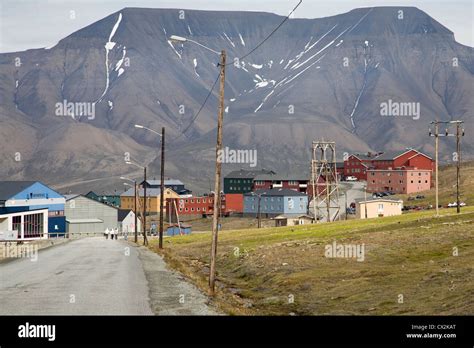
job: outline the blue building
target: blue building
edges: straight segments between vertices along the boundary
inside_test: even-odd
[[[193,192],[187,189],[186,190],[184,183],[179,180],[173,179],[165,179],[164,182],[164,187],[172,189],[172,190],[180,195],[185,195],[190,194]],[[149,189],[160,189],[161,187],[161,180],[157,180],[153,179],[154,180],[147,180],[146,183],[144,181],[140,183],[140,185],[143,189],[144,185]]]
[[[182,235],[186,235],[191,234],[192,228],[192,226],[188,224],[182,223],[178,224],[176,223],[168,226],[166,230],[166,235],[171,236]]]
[[[260,204],[260,211],[261,217],[274,217],[283,214],[287,216],[299,216],[307,213],[308,207],[308,196],[304,193],[288,189],[284,189],[274,188],[276,189],[260,190],[244,194],[244,215],[256,215],[258,212],[258,207]]]
[[[0,208],[3,213],[12,213],[24,211],[44,209],[48,209],[48,234],[53,236],[64,235],[66,231],[64,210],[65,208],[65,198],[60,194],[40,182],[34,181],[0,181]]]

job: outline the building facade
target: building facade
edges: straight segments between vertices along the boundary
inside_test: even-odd
[[[160,212],[160,204],[161,188],[147,188],[147,213],[155,214]],[[128,209],[135,210],[135,193],[134,188],[131,188],[125,192],[121,196],[121,202],[120,209]],[[171,189],[167,187],[164,192],[164,213],[167,213],[166,206],[166,200],[170,198],[180,198],[180,195]],[[143,188],[138,190],[139,198],[139,207],[136,208],[140,211],[140,207],[143,207],[144,201],[144,192]]]
[[[4,213],[16,212],[28,210],[48,209],[48,228],[47,232],[52,235],[61,236],[66,232],[64,211],[65,207],[65,199],[62,195],[40,182],[32,181],[4,181],[0,183],[0,208],[4,208]]]
[[[183,198],[184,197],[167,199],[167,209],[169,209],[171,217],[171,221],[177,221],[177,214],[181,220],[182,217],[187,219],[192,218],[205,217],[213,214],[214,210],[214,196],[212,195],[210,196],[199,196]],[[222,194],[221,199],[221,216],[228,215],[226,209],[226,196]]]
[[[250,192],[254,189],[253,183],[256,176],[258,175],[277,174],[270,170],[264,170],[266,169],[258,170],[242,170],[233,171],[228,174],[224,177],[223,184],[223,192],[233,194],[242,194]]]
[[[119,209],[118,212],[118,224],[119,232],[122,233],[134,233],[135,231],[135,214],[133,210],[127,209]],[[141,221],[139,217],[137,217],[137,230],[138,232],[142,231],[141,228]]]
[[[89,191],[85,196],[89,198],[105,204],[111,205],[118,208],[121,204],[121,198],[120,193],[116,192],[117,191],[111,192],[107,192],[97,193],[93,191]]]
[[[66,198],[65,212],[66,216],[66,227],[67,233],[94,233],[99,234],[104,233],[106,229],[113,229],[118,228],[118,208],[102,203],[81,195],[67,195]]]
[[[430,190],[431,184],[431,178],[432,170],[404,169],[387,169],[385,170],[368,170],[367,188],[367,192],[378,192],[391,191],[398,194],[410,194]]]
[[[45,239],[49,237],[48,230],[48,209],[42,209],[30,210],[25,208],[23,211],[7,212],[9,209],[0,208],[0,240],[28,240]]]
[[[263,190],[258,190],[252,193],[248,193],[244,194],[244,215],[257,216],[259,210],[262,217],[275,217],[282,214],[292,217],[307,214],[308,200],[308,196],[303,193],[288,189],[283,189],[273,188],[275,189]]]
[[[367,209],[367,218],[371,218],[389,216],[394,216],[402,214],[403,202],[402,200],[394,200],[381,198],[364,201],[362,200],[356,201],[356,218],[362,219],[366,219],[366,207]]]

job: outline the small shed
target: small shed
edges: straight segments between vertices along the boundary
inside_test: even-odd
[[[168,226],[166,230],[166,234],[167,236],[186,235],[191,234],[192,228],[192,226],[188,224],[183,223],[177,224],[179,223],[175,223]]]
[[[303,215],[295,216],[297,217],[293,216],[280,215],[274,218],[276,227],[290,226],[301,225],[310,224],[314,222],[314,218],[310,215],[302,214]]]

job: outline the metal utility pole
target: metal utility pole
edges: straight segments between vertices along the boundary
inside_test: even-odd
[[[146,190],[147,184],[147,176],[146,171],[147,173],[146,166],[144,168],[144,182],[143,186],[144,190],[144,203],[143,212],[144,210],[143,219],[143,235],[144,239],[143,244],[146,245],[148,244],[146,233],[146,218],[147,194]]]
[[[219,219],[219,213],[221,201],[220,189],[221,177],[221,164],[219,158],[220,153],[222,150],[223,126],[224,106],[225,71],[226,61],[226,51],[222,50],[221,52],[219,65],[221,70],[220,75],[220,91],[218,115],[217,135],[216,154],[215,180],[214,199],[213,221],[212,228],[212,239],[210,263],[210,273],[209,278],[210,294],[214,296],[215,290],[216,255],[217,253],[218,229]]]
[[[457,213],[460,213],[460,177],[461,155],[461,149],[460,142],[461,136],[464,136],[464,131],[461,127],[464,122],[460,120],[454,121],[434,121],[430,123],[435,125],[435,130],[434,135],[429,129],[429,136],[435,137],[435,164],[436,195],[436,216],[439,216],[439,184],[438,180],[439,162],[439,137],[443,137],[456,136],[456,167],[457,171],[456,180]],[[456,134],[450,133],[449,132],[447,127],[444,134],[439,134],[439,123],[448,125],[452,124],[456,124]]]
[[[161,149],[161,180],[160,207],[160,215],[159,220],[160,218],[159,235],[159,248],[162,249],[163,247],[163,241],[164,219],[164,172],[165,140],[165,129],[166,128],[162,127],[162,131],[161,140],[162,144]]]

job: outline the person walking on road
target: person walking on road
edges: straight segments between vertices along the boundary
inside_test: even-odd
[[[109,235],[109,233],[110,233],[108,228],[106,229],[104,234],[105,234],[106,239],[108,239]]]

